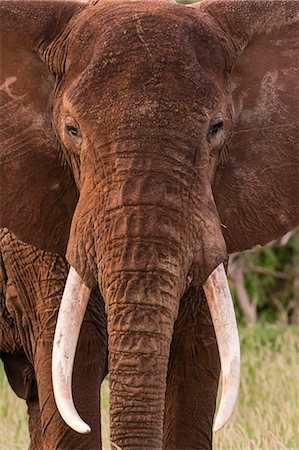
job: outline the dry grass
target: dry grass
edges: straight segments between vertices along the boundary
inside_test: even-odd
[[[241,330],[242,366],[240,393],[237,407],[232,419],[215,437],[215,449],[220,450],[299,450],[298,420],[299,378],[299,330],[295,326],[282,329],[257,327],[250,329]]]
[[[3,370],[2,361],[0,367],[0,450],[24,450],[28,448],[28,442],[29,440],[27,422],[27,410],[26,403],[15,395],[8,384],[8,382]]]
[[[299,330],[294,326],[285,328],[265,327],[260,326],[250,329],[242,329],[240,333],[242,349],[242,373],[240,394],[237,408],[233,417],[227,426],[215,436],[215,450],[299,450],[298,426],[299,346]],[[27,448],[28,441],[26,405],[13,394],[8,385],[1,369],[0,372],[0,450],[22,450]],[[109,433],[108,416],[108,409],[109,397],[107,380],[103,384],[102,397],[104,449],[109,449],[108,440]]]

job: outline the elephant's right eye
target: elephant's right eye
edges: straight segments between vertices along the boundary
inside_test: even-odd
[[[67,123],[66,127],[69,134],[74,137],[78,137],[80,134],[80,130],[76,127],[72,125],[68,125]]]
[[[220,136],[224,128],[224,122],[223,118],[222,113],[218,112],[214,117],[210,123],[207,135],[207,140],[210,144],[216,138]]]

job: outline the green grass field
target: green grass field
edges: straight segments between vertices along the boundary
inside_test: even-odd
[[[284,328],[259,326],[254,328],[240,330],[242,358],[242,369],[240,395],[237,408],[231,421],[215,436],[215,450],[221,450],[299,450],[298,424],[299,348],[299,327],[291,326]],[[22,450],[27,448],[28,442],[26,405],[23,401],[18,399],[9,387],[1,365],[0,370],[0,450]],[[102,402],[103,418],[104,449],[108,449],[108,405],[109,401],[108,384],[105,380],[103,388]]]

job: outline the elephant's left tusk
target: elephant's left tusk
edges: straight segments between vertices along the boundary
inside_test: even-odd
[[[80,417],[77,412],[74,405],[72,395],[72,374],[74,358],[81,326],[90,295],[91,289],[85,285],[75,270],[71,266],[67,279],[59,311],[54,340],[52,358],[52,376],[54,395],[58,410],[66,423],[74,430],[82,434],[90,433],[91,429]]]
[[[204,290],[209,307],[215,331],[221,363],[222,375],[222,388],[221,399],[216,419],[214,425],[214,431],[218,431],[229,419],[234,409],[237,400],[240,380],[240,347],[237,326],[234,309],[225,271],[223,264],[220,264],[210,275],[207,280],[203,285]]]

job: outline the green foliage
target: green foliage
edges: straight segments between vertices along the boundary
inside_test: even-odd
[[[259,314],[261,320],[265,320],[272,321],[277,319],[278,310],[274,311],[269,302],[269,298],[274,295],[278,298],[282,305],[287,309],[288,303],[292,298],[293,294],[294,266],[294,260],[296,256],[296,239],[298,242],[299,233],[294,241],[290,241],[287,245],[283,246],[275,245],[271,247],[258,248],[254,253],[250,262],[250,267],[259,266],[266,267],[271,270],[284,273],[287,279],[283,280],[271,275],[249,272],[246,276],[246,286],[250,296],[253,298],[255,296],[257,300],[257,306]]]
[[[242,265],[246,290],[251,304],[256,306],[257,317],[260,322],[270,322],[283,321],[285,322],[292,321],[292,311],[291,304],[295,305],[295,284],[298,273],[295,269],[299,262],[299,229],[296,229],[286,244],[279,241],[274,242],[264,247],[258,246],[249,251],[241,253],[232,257],[232,267],[236,265]],[[236,313],[239,323],[244,323],[244,318],[240,308],[235,284],[233,279],[231,279],[231,286],[236,307]]]

